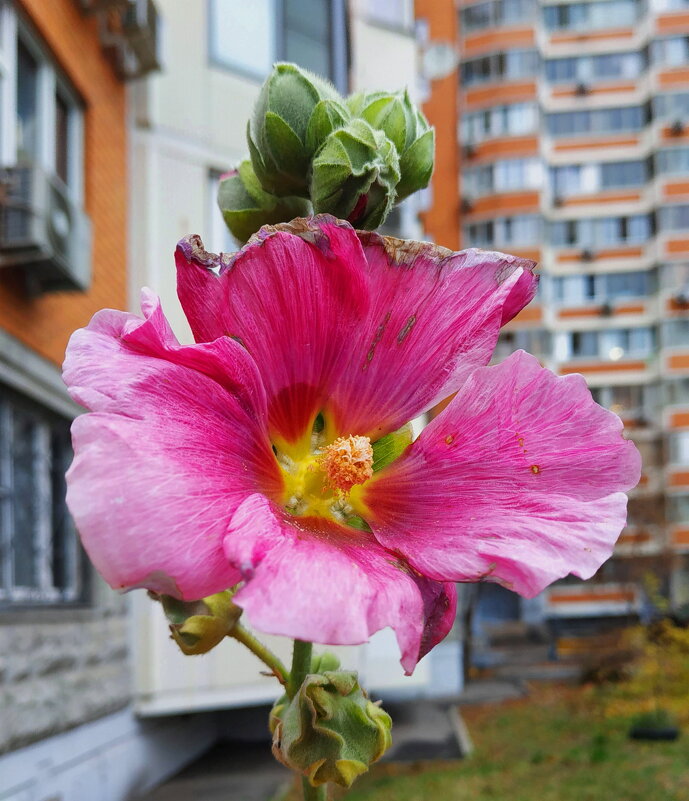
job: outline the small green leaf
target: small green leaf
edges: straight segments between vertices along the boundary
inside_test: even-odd
[[[383,437],[372,444],[373,454],[373,463],[372,468],[375,473],[392,462],[397,459],[413,440],[413,432],[411,423],[407,423],[398,430]]]

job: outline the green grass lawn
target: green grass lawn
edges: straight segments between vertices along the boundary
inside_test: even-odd
[[[529,699],[496,705],[464,708],[463,713],[476,746],[474,754],[464,761],[407,765],[378,765],[358,780],[347,794],[335,796],[353,801],[689,801],[689,730],[677,742],[640,742],[627,739],[630,718],[606,717],[605,707],[596,693],[584,689],[538,686]]]

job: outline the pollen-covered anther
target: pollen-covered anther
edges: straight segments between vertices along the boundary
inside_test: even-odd
[[[349,492],[354,485],[362,484],[373,476],[373,451],[369,437],[363,436],[350,436],[338,438],[325,448],[324,454],[320,461],[321,470],[325,473],[329,484],[332,488],[345,494]]]

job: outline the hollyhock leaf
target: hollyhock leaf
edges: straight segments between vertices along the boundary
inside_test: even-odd
[[[524,352],[516,352],[500,365],[475,370],[450,405],[426,428],[405,454],[365,486],[363,498],[371,513],[366,517],[378,541],[401,552],[419,572],[441,581],[475,581],[483,579],[495,580],[530,598],[553,581],[571,572],[588,579],[612,553],[614,544],[626,520],[626,496],[622,493],[638,483],[641,457],[633,444],[622,437],[622,424],[617,416],[594,403],[582,376],[557,377]],[[461,503],[448,507],[448,498],[461,498]]]
[[[240,501],[259,487],[278,496],[283,484],[266,433],[265,393],[255,365],[244,349],[228,338],[193,346],[180,346],[170,331],[157,299],[147,292],[142,305],[146,319],[110,310],[96,314],[88,327],[73,333],[66,354],[64,377],[73,399],[95,412],[76,418],[72,428],[75,457],[67,476],[67,501],[90,559],[109,584],[118,590],[141,587],[189,601],[210,595],[235,585],[241,576],[224,558],[221,542],[230,517]]]
[[[330,645],[358,644],[367,641],[374,632],[387,626],[394,628],[402,656],[401,662],[407,673],[412,671],[428,642],[436,642],[447,634],[454,620],[456,597],[454,586],[426,580],[393,553],[379,546],[370,534],[341,526],[324,518],[293,517],[282,512],[262,495],[256,494],[246,500],[234,514],[224,542],[227,560],[242,573],[245,583],[234,597],[234,602],[244,609],[252,625],[262,631]]]

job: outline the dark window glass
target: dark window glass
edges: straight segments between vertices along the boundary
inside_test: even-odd
[[[32,162],[37,158],[38,148],[38,64],[23,42],[19,39],[17,47],[17,160]]]
[[[69,181],[69,106],[58,92],[56,95],[56,150],[55,157],[56,173],[66,185]]]
[[[330,34],[331,28],[331,4],[326,0],[284,0],[284,58],[318,74],[330,77],[332,73],[331,58],[332,47]]]

